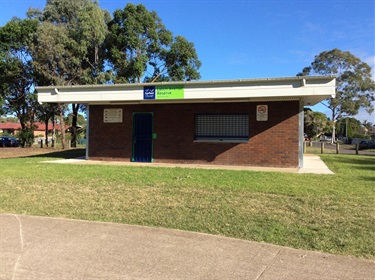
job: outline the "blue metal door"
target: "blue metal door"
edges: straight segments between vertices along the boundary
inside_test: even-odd
[[[152,144],[153,138],[153,113],[133,113],[133,150],[132,161],[137,162],[152,162],[152,150],[153,146]]]

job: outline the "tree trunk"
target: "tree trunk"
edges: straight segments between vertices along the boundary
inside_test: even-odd
[[[52,121],[52,143],[51,147],[55,147],[55,139],[56,141],[55,137],[56,133],[55,132],[55,117],[53,114]]]
[[[76,125],[72,125],[71,129],[70,133],[71,131],[71,147],[76,147],[77,141],[77,129]]]
[[[335,126],[336,121],[335,110],[332,110],[332,133],[331,142],[332,144],[335,143],[336,139],[335,140],[335,135],[336,131]]]
[[[21,147],[25,148],[27,143],[27,140],[25,136],[26,126],[25,121],[24,123],[23,119],[19,118],[21,126],[21,131],[22,133],[20,138],[21,142]]]
[[[332,144],[336,142],[335,133],[336,133],[335,122],[336,121],[333,121],[332,134],[331,142]]]
[[[48,146],[48,129],[49,117],[46,117],[44,121],[45,121],[45,126],[46,124],[45,129],[45,143],[47,148]]]
[[[59,102],[58,106],[59,110],[60,122],[61,135],[62,149],[66,149],[66,143],[65,130],[65,126],[63,110],[61,107],[61,105]]]
[[[77,104],[72,104],[72,118],[71,135],[71,147],[76,147],[77,141],[77,119],[79,107],[81,105]]]

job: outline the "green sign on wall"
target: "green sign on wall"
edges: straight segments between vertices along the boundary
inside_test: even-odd
[[[184,97],[184,90],[183,86],[157,86],[156,89],[156,99],[183,99]]]
[[[149,86],[144,88],[144,99],[184,99],[184,87],[182,86]]]

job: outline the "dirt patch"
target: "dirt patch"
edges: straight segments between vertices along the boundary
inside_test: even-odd
[[[0,158],[12,158],[23,157],[32,156],[50,153],[62,151],[61,149],[53,148],[33,148],[35,147],[25,148],[16,147],[8,148],[2,148],[1,146],[0,151]]]

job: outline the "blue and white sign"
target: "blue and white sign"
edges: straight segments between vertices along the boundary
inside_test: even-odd
[[[146,100],[150,100],[155,99],[156,95],[156,87],[154,86],[145,86],[144,89],[144,99]]]

